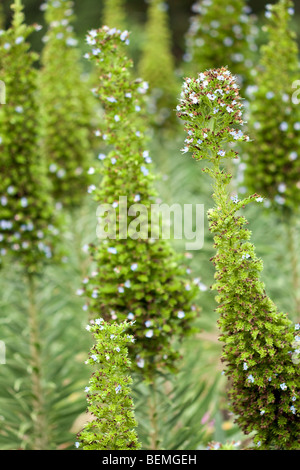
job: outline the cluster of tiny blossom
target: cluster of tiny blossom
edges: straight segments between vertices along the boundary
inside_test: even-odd
[[[255,25],[255,18],[251,13],[251,8],[247,5],[245,0],[231,0],[230,3],[219,0],[199,0],[192,7],[193,15],[190,21],[190,27],[186,36],[186,45],[187,49],[184,59],[192,68],[204,70],[209,69],[218,68],[226,64],[234,75],[238,75],[241,80],[245,82],[251,79],[251,70],[253,66],[254,57],[257,49],[256,40],[258,29]]]
[[[131,238],[130,225],[134,220],[134,214],[129,215],[120,202],[122,197],[127,197],[127,208],[139,202],[151,212],[151,204],[157,195],[153,182],[152,158],[146,147],[146,100],[148,89],[148,83],[141,79],[135,79],[131,74],[132,62],[126,57],[124,45],[128,42],[129,32],[105,26],[99,30],[90,30],[87,39],[92,51],[87,53],[86,57],[92,60],[99,72],[100,86],[93,91],[103,107],[104,118],[96,134],[111,150],[105,155],[100,153],[102,182],[101,186],[90,188],[95,202],[108,204],[113,208],[116,215],[116,236],[91,246],[90,253],[98,267],[96,275],[90,277],[83,287],[88,299],[87,307],[92,318],[97,317],[100,313],[106,321],[135,319],[134,327],[135,343],[128,347],[133,367],[144,375],[154,374],[157,368],[165,368],[173,370],[174,365],[179,356],[173,342],[193,332],[193,321],[199,309],[193,307],[193,301],[200,288],[195,284],[187,284],[186,271],[167,240],[151,238],[149,225],[145,234],[140,233],[138,239]],[[142,216],[141,228],[148,220],[148,215]],[[103,218],[99,217],[99,223],[103,223]]]
[[[80,205],[87,189],[93,180],[93,174],[88,171],[93,158],[92,146],[93,138],[93,115],[95,108],[95,102],[89,90],[88,84],[82,79],[82,73],[80,61],[80,50],[76,47],[77,41],[73,29],[74,16],[73,7],[73,2],[68,0],[50,0],[42,6],[45,11],[45,18],[48,29],[44,39],[45,45],[43,49],[41,61],[42,65],[39,82],[42,132],[41,133],[41,148],[45,159],[47,163],[48,175],[52,183],[52,192],[56,201],[68,208]]]
[[[86,327],[94,335],[95,343],[90,352],[89,357],[85,363],[97,368],[90,377],[89,386],[84,388],[87,394],[88,410],[93,416],[93,420],[86,423],[77,436],[76,447],[85,450],[136,450],[140,448],[135,429],[137,425],[135,419],[133,402],[130,395],[132,380],[129,374],[131,363],[129,358],[127,345],[135,340],[132,335],[127,334],[128,326],[134,326],[132,322],[114,323],[108,324],[101,318],[97,318]]]
[[[21,6],[14,5],[15,11],[11,28],[0,35],[0,75],[6,86],[7,103],[0,108],[0,156],[2,172],[0,187],[0,264],[10,256],[17,258],[25,268],[34,272],[40,263],[52,258],[59,233],[59,225],[54,213],[54,205],[50,195],[46,169],[40,156],[39,141],[39,127],[37,92],[37,71],[34,65],[38,56],[30,52],[27,38],[37,27],[28,27],[23,23],[24,17]]]
[[[292,28],[292,8],[293,2],[289,0],[280,0],[276,5],[267,5],[267,21],[266,30],[268,34],[268,43],[262,46],[260,62],[258,66],[254,84],[247,91],[250,103],[248,128],[256,144],[245,153],[245,160],[246,166],[241,184],[245,185],[250,191],[256,190],[266,197],[265,206],[288,215],[298,212],[300,203],[300,159],[299,155],[300,135],[300,106],[293,98],[293,90],[292,86],[300,77],[299,53],[296,35]],[[280,67],[278,67],[278,57],[280,57]]]
[[[186,129],[188,136],[185,142],[186,146],[182,149],[182,153],[191,152],[194,158],[199,159],[206,158],[211,159],[215,159],[215,149],[218,157],[232,158],[236,154],[232,149],[228,149],[227,144],[238,141],[248,141],[249,137],[243,133],[240,129],[236,129],[236,126],[245,124],[242,118],[242,110],[243,106],[240,98],[236,81],[227,68],[221,68],[200,73],[197,78],[187,78],[184,83],[181,95],[180,103],[177,107],[178,116],[186,121]]]

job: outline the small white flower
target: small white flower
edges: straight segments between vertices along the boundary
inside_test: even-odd
[[[152,338],[154,333],[153,330],[148,330],[145,335],[147,338]]]
[[[87,36],[86,41],[89,45],[95,45],[96,43],[96,41],[93,37]]]
[[[287,131],[288,129],[288,123],[286,122],[282,122],[279,127],[280,127],[280,130],[283,131]]]
[[[96,186],[94,185],[90,185],[87,190],[88,193],[91,193],[95,191],[96,190]]]
[[[237,204],[239,201],[238,196],[236,195],[234,196],[232,196],[231,199],[233,202],[233,203]]]
[[[131,266],[131,270],[134,271],[138,268],[138,264],[137,263],[133,263]]]
[[[25,208],[28,206],[28,201],[26,197],[22,197],[24,198],[21,198],[20,202],[22,207]]]
[[[145,364],[145,363],[144,359],[138,356],[137,357],[137,366],[140,368],[144,368]]]
[[[68,39],[67,37],[66,44],[69,46],[73,47],[77,45],[78,43],[77,39],[70,37]]]
[[[99,55],[101,53],[101,49],[99,48],[93,48],[92,50],[92,54],[95,56]]]
[[[178,311],[177,316],[179,319],[183,319],[185,316],[185,315],[184,311],[180,310],[182,311]]]
[[[146,176],[149,174],[149,171],[146,167],[142,166],[141,165],[141,170],[145,177]]]
[[[120,38],[122,41],[126,41],[124,40],[128,39],[129,35],[129,32],[126,30],[122,32],[120,36]]]
[[[106,250],[110,253],[113,254],[117,254],[117,249],[113,247],[110,247]]]

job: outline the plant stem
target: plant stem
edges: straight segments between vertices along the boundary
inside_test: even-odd
[[[41,354],[41,345],[39,331],[38,313],[36,301],[36,286],[35,279],[33,274],[28,273],[29,301],[29,317],[30,339],[30,352],[32,371],[32,383],[33,405],[33,411],[32,415],[33,423],[33,435],[32,450],[49,450],[48,444],[47,427],[43,395],[42,380],[42,370],[40,352]]]
[[[291,267],[292,281],[294,298],[295,306],[295,312],[298,319],[300,316],[300,294],[299,296],[300,280],[298,262],[298,253],[296,247],[296,234],[295,225],[292,220],[287,224],[287,228],[288,248],[290,253],[291,261]]]
[[[158,421],[157,398],[157,393],[155,379],[154,377],[153,380],[150,385],[150,397],[149,401],[150,423],[150,450],[159,450],[159,436]]]

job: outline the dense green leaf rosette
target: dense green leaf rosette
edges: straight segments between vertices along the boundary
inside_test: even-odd
[[[89,55],[99,68],[100,84],[97,94],[103,106],[105,117],[102,128],[95,132],[110,148],[109,154],[98,156],[103,162],[101,186],[91,186],[89,190],[101,208],[108,205],[108,214],[96,212],[99,218],[98,236],[101,242],[91,247],[91,253],[96,265],[96,270],[85,285],[85,290],[89,297],[88,307],[92,318],[97,318],[100,314],[107,321],[116,320],[135,319],[134,332],[136,343],[129,348],[133,366],[146,375],[150,375],[162,366],[172,369],[179,354],[175,343],[191,332],[197,309],[192,303],[199,288],[186,278],[186,269],[182,266],[169,241],[162,238],[159,232],[161,224],[153,215],[152,206],[156,201],[157,195],[153,182],[154,178],[150,155],[146,147],[145,111],[145,95],[149,84],[138,79],[133,79],[131,73],[132,62],[124,55],[124,43],[128,43],[128,32],[105,27],[99,30],[90,31],[87,40],[92,47],[92,51]],[[105,236],[100,234],[104,224],[112,232]],[[116,229],[113,234],[113,221]]]
[[[192,69],[197,71],[226,66],[245,83],[251,78],[250,73],[253,66],[253,60],[257,47],[255,41],[257,33],[257,29],[254,25],[254,18],[251,14],[251,8],[246,5],[246,0],[232,0],[228,3],[223,0],[201,0],[194,3],[192,9],[195,15],[191,17],[191,24],[186,36],[186,40],[187,50],[184,58],[190,65]]]
[[[243,124],[240,97],[235,80],[226,68],[201,73],[197,80],[186,79],[184,86],[178,116],[187,121],[188,146],[194,153],[195,158],[206,158],[211,164],[205,171],[213,178],[215,207],[208,211],[210,229],[214,236],[216,255],[212,258],[216,271],[214,288],[218,293],[216,299],[218,303],[217,310],[220,314],[219,325],[221,333],[220,340],[224,343],[222,359],[226,365],[226,373],[231,383],[230,398],[232,410],[236,416],[237,423],[246,434],[255,432],[254,442],[262,449],[300,449],[299,391],[300,383],[299,365],[300,326],[292,323],[285,314],[278,312],[276,307],[265,292],[265,284],[259,279],[263,266],[262,261],[256,257],[255,248],[250,242],[251,232],[246,229],[247,220],[237,212],[251,202],[262,202],[263,198],[255,194],[242,200],[236,195],[230,195],[228,187],[231,177],[224,168],[224,160],[228,157],[236,157],[236,152],[225,149],[224,144],[232,145],[233,141],[248,140],[238,127]],[[222,108],[213,115],[212,108],[217,105]],[[204,142],[198,143],[199,138]]]
[[[134,337],[126,332],[133,322],[113,323],[108,323],[98,318],[86,327],[93,335],[95,339],[95,344],[92,348],[86,363],[97,368],[90,378],[89,386],[85,390],[87,394],[88,410],[92,418],[78,435],[78,440],[75,445],[84,450],[138,450],[140,446],[135,429],[137,425],[135,418],[133,401],[130,395],[132,380],[130,374],[131,362],[128,356],[128,344],[134,342]]]
[[[255,86],[249,87],[250,110],[248,127],[256,144],[245,152],[245,158],[246,166],[244,183],[250,191],[257,190],[268,199],[266,205],[277,211],[286,215],[298,213],[300,204],[300,108],[297,96],[298,81],[300,76],[299,54],[296,35],[292,29],[293,2],[289,0],[282,0],[274,5],[268,5],[266,13],[268,20],[266,30],[268,34],[269,42],[261,48],[261,57],[255,81]]]
[[[37,70],[34,65],[37,55],[29,51],[29,45],[25,40],[34,30],[38,30],[40,26],[28,27],[23,22],[24,18],[21,5],[13,4],[15,11],[11,28],[0,35],[0,78],[5,85],[6,103],[0,106],[0,164],[1,172],[0,195],[0,259],[4,260],[6,256],[11,255],[19,260],[28,270],[35,271],[39,263],[53,257],[54,249],[58,234],[58,224],[54,214],[54,206],[50,195],[51,187],[47,177],[45,162],[41,157],[39,146],[39,132],[40,128],[38,115],[37,86]]]
[[[48,167],[48,173],[53,185],[53,196],[57,202],[68,208],[79,206],[86,191],[93,178],[88,172],[93,162],[92,137],[93,114],[95,110],[95,102],[90,92],[88,84],[83,78],[82,68],[80,62],[80,52],[77,47],[77,40],[73,31],[74,14],[72,8],[73,2],[66,0],[49,0],[43,5],[48,30],[44,38],[45,44],[42,55],[42,67],[39,79],[40,98],[40,111],[42,127],[42,151]]]

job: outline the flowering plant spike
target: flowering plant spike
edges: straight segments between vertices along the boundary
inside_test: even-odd
[[[139,73],[149,84],[151,91],[149,98],[149,114],[153,116],[153,124],[157,126],[162,126],[170,128],[172,123],[174,127],[174,118],[176,115],[172,112],[175,107],[178,93],[180,87],[175,74],[175,62],[172,53],[172,41],[170,29],[169,30],[168,4],[162,0],[151,0],[148,10],[148,17],[146,25],[146,40],[143,45],[141,59],[138,67]]]
[[[52,257],[58,234],[58,222],[54,214],[54,205],[50,196],[51,188],[47,175],[45,163],[40,154],[39,147],[39,132],[38,105],[36,96],[37,90],[37,71],[33,64],[38,58],[36,54],[29,52],[29,44],[25,41],[32,32],[40,29],[38,25],[30,27],[24,24],[23,8],[21,2],[15,2],[12,6],[14,13],[11,27],[0,35],[0,60],[1,80],[5,83],[6,103],[0,106],[0,163],[2,172],[0,186],[0,263],[8,254],[18,258],[22,265],[31,271],[35,271],[38,264]]]
[[[96,341],[90,352],[89,358],[86,363],[97,367],[96,371],[92,374],[89,385],[86,389],[88,404],[88,410],[94,418],[87,423],[79,434],[76,447],[85,450],[139,450],[140,446],[135,430],[136,425],[133,402],[130,395],[132,380],[129,374],[131,364],[128,355],[128,343],[134,342],[134,337],[126,333],[128,328],[133,322],[127,322],[110,324],[99,318],[86,327],[93,335]]]
[[[216,206],[208,211],[210,229],[214,236],[216,255],[212,258],[216,271],[214,288],[218,293],[216,298],[220,315],[218,323],[221,331],[220,340],[224,343],[222,359],[226,364],[226,373],[231,383],[230,398],[231,408],[241,429],[247,434],[255,432],[254,442],[262,449],[300,449],[300,422],[299,397],[300,378],[299,365],[300,325],[293,325],[286,315],[278,312],[276,307],[266,293],[264,284],[260,279],[260,273],[263,267],[261,260],[256,257],[255,248],[249,241],[251,234],[245,227],[247,219],[237,213],[251,202],[259,203],[263,200],[257,194],[241,199],[236,195],[231,195],[227,188],[232,176],[225,170],[224,159],[238,156],[231,145],[235,142],[250,140],[241,129],[244,123],[242,116],[242,104],[236,80],[227,68],[221,68],[204,72],[194,79],[189,78],[185,80],[177,115],[185,121],[188,138],[183,150],[192,152],[195,159],[205,159],[211,164],[203,170],[212,177],[214,184],[213,198]]]
[[[126,24],[125,4],[124,0],[104,0],[103,5],[103,19],[102,24],[112,26],[122,30],[126,28]]]
[[[93,177],[88,172],[94,158],[92,150],[92,118],[94,110],[94,102],[87,83],[83,80],[80,59],[80,53],[77,47],[77,40],[74,34],[72,24],[74,17],[72,8],[73,2],[66,0],[48,0],[43,6],[48,31],[44,37],[45,44],[42,54],[42,67],[39,79],[39,86],[41,113],[42,131],[41,139],[43,155],[47,162],[48,174],[53,186],[53,195],[56,202],[70,208],[79,206],[88,186],[92,183]]]
[[[248,126],[256,144],[245,153],[246,168],[245,173],[245,185],[250,191],[257,190],[267,198],[266,205],[280,213],[288,216],[299,211],[300,199],[300,106],[292,97],[294,92],[293,85],[300,78],[299,52],[297,44],[296,35],[292,29],[293,2],[289,0],[281,0],[274,5],[268,5],[266,13],[268,20],[267,30],[269,42],[261,48],[261,57],[255,80],[255,86],[249,87],[250,109]],[[278,57],[280,57],[280,68],[278,64]]]
[[[198,288],[195,284],[186,279],[185,269],[178,264],[178,260],[168,240],[157,237],[159,224],[150,223],[151,206],[157,196],[153,181],[151,158],[146,148],[144,106],[148,84],[142,80],[132,78],[131,72],[132,62],[125,56],[124,47],[129,41],[129,32],[106,27],[90,31],[87,38],[92,50],[88,55],[98,68],[100,77],[100,85],[96,93],[101,101],[105,114],[103,127],[95,132],[111,149],[107,155],[101,153],[98,158],[103,162],[101,186],[90,186],[89,191],[100,205],[107,204],[115,216],[116,231],[97,244],[91,247],[91,254],[98,268],[85,284],[85,291],[89,298],[88,307],[92,318],[97,318],[100,312],[105,321],[135,319],[134,334],[137,342],[128,349],[132,359],[133,367],[148,376],[161,367],[173,368],[175,359],[179,356],[174,343],[193,331],[192,325],[198,310],[193,304]],[[137,208],[143,208],[137,224]],[[106,220],[103,214],[99,214],[99,224]]]
[[[200,0],[195,2],[192,8],[195,15],[191,17],[190,27],[186,36],[186,44],[187,48],[185,59],[191,66],[192,70],[204,70],[212,68],[218,68],[225,64],[244,83],[252,79],[249,75],[253,65],[253,57],[257,47],[255,41],[257,33],[257,29],[254,24],[254,18],[251,14],[251,9],[245,0],[232,0],[229,2],[222,0]]]

